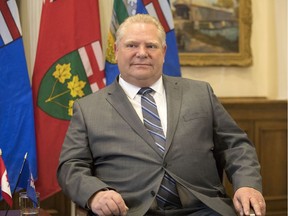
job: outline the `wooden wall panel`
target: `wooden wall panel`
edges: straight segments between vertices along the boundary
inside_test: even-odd
[[[288,208],[286,203],[287,199],[287,136],[287,123],[284,121],[275,120],[277,121],[261,121],[256,123],[255,128],[256,137],[255,141],[256,141],[259,158],[262,168],[263,184],[264,186],[263,193],[266,199],[267,207],[268,212],[279,212],[283,211]]]
[[[258,156],[261,166],[261,172],[263,179],[263,194],[265,198],[267,207],[267,216],[287,216],[287,101],[270,100],[262,99],[230,99],[224,98],[220,101],[242,129],[247,133],[249,137],[255,145]],[[229,195],[233,197],[233,192],[230,183],[227,182],[226,176],[223,181]]]

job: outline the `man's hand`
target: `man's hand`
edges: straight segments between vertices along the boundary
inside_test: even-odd
[[[91,200],[90,205],[91,210],[95,213],[100,216],[112,216],[114,215],[125,216],[127,213],[128,208],[120,194],[113,190],[108,190],[106,191],[101,191],[97,192]]]
[[[266,206],[264,198],[260,192],[252,188],[248,187],[242,187],[237,190],[234,195],[233,200],[234,206],[238,214],[239,215],[243,216],[244,215],[250,215],[250,207],[254,209],[255,215],[260,216],[264,216],[266,213]]]

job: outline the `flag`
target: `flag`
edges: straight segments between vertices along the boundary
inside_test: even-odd
[[[1,186],[1,191],[2,196],[6,202],[11,208],[13,203],[11,192],[11,191],[8,178],[7,171],[4,162],[2,158],[2,151],[0,148],[0,168]]]
[[[61,149],[71,116],[73,104],[76,99],[82,97],[105,87],[104,60],[102,50],[98,0],[84,0],[86,1],[73,0],[49,1],[43,1],[38,43],[32,81],[35,115],[36,136],[38,163],[38,178],[35,184],[37,189],[40,193],[41,200],[46,198],[54,194],[60,190],[56,177],[56,173]]]
[[[29,161],[26,159],[27,155],[27,153],[24,158],[23,164],[23,168],[20,172],[18,187],[22,189],[25,189],[28,197],[33,203],[34,206],[37,206],[38,201],[37,198],[33,175],[30,169]]]
[[[158,19],[162,25],[166,33],[167,50],[163,67],[163,73],[167,75],[174,76],[181,76],[180,66],[176,39],[172,14],[170,5],[169,0],[136,0],[132,1],[128,0],[120,0],[118,1],[114,1],[112,19],[109,32],[107,41],[108,41],[106,56],[105,69],[107,85],[113,82],[119,73],[119,71],[115,60],[114,49],[115,35],[118,28],[121,23],[129,16],[134,15],[139,13],[144,14],[148,14]]]
[[[14,192],[17,180],[23,159],[23,156],[27,151],[30,156],[29,161],[31,167],[31,171],[36,179],[37,177],[36,148],[35,139],[34,114],[33,110],[32,93],[25,56],[18,10],[15,0],[0,0],[0,84],[1,91],[0,96],[0,147],[4,153],[3,156],[8,174],[8,178],[10,182],[11,191]],[[1,194],[0,199],[2,199]]]

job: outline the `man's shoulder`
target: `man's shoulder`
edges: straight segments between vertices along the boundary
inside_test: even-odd
[[[206,86],[208,83],[205,81],[193,79],[181,77],[175,77],[171,76],[163,75],[164,82],[166,81],[179,84],[186,85],[186,84],[189,85],[199,85],[204,86],[202,85]]]
[[[97,100],[98,101],[102,99],[100,98],[105,99],[107,94],[112,91],[113,91],[114,87],[111,85],[113,84],[106,86],[105,87],[85,96],[77,100],[81,103],[85,103],[91,101],[95,101]]]

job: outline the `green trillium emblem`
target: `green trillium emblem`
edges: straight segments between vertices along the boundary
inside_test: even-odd
[[[38,104],[44,112],[56,118],[64,120],[69,120],[73,114],[73,105],[75,100],[91,93],[92,93],[81,59],[78,52],[75,51],[63,57],[52,65],[52,66],[44,76],[41,82],[38,95]]]

